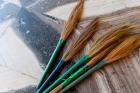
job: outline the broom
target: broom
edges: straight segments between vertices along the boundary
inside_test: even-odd
[[[128,38],[118,46],[110,53],[109,52],[108,56],[106,57],[101,61],[94,67],[93,66],[95,63],[101,59],[104,55],[105,54],[107,54],[108,52],[108,48],[107,50],[102,52],[98,55],[95,57],[85,65],[77,71],[71,75],[71,76],[58,86],[49,93],[57,93],[62,89],[64,88],[69,84],[75,79],[79,76],[86,72],[88,70],[92,68],[93,67],[93,68],[97,67],[95,68],[100,68],[100,67],[105,65],[116,61],[122,58],[123,58],[129,54],[134,51],[134,49],[140,46],[140,45],[138,41],[140,41],[140,35],[133,35],[135,36],[131,36]],[[127,50],[127,51],[125,50],[126,48]]]
[[[119,41],[121,37],[122,39],[125,35],[130,34],[131,30],[132,32],[133,26],[127,25],[124,26],[115,28],[116,29],[110,30],[112,31],[108,33],[103,36],[104,39],[101,38],[103,37],[100,38],[90,50],[88,53],[83,56],[70,68],[63,74],[51,85],[43,92],[46,93],[47,93],[53,89],[62,82],[64,82],[62,81],[66,79],[64,78],[66,78],[72,73],[76,70],[82,65],[85,63],[91,58],[95,56],[100,52],[106,48],[107,47],[114,43]]]
[[[99,22],[99,18],[95,18],[95,20],[94,20],[87,26],[85,30],[77,39],[77,40],[70,45],[64,54],[62,58],[58,63],[58,64],[55,69],[54,69],[50,75],[40,88],[39,87],[38,93],[41,93],[47,86],[50,80],[54,78],[52,77],[55,76],[55,75],[58,71],[64,64],[65,63],[66,63],[71,59],[81,50],[82,50],[87,43],[92,37],[95,33],[96,33]]]
[[[140,46],[140,35],[134,35],[136,36],[131,36],[123,42],[118,46],[110,53],[106,56],[108,57],[103,58],[105,59],[101,61],[93,67],[91,66],[93,66],[92,62],[94,63],[96,61],[95,58],[94,58],[88,62],[85,66],[89,66],[87,67],[92,69],[89,70],[85,73],[79,77],[75,80],[73,81],[66,87],[61,91],[58,93],[66,93],[66,91],[67,91],[73,87],[88,76],[90,74],[96,70],[104,66],[104,65],[112,63],[125,57],[130,54],[137,48]],[[124,50],[128,49],[127,50],[127,51]]]
[[[71,14],[68,20],[65,24],[64,26],[64,30],[61,34],[61,36],[53,53],[45,69],[43,74],[40,79],[37,85],[37,89],[39,89],[42,84],[47,76],[49,71],[52,66],[53,63],[54,65],[54,62],[57,56],[62,48],[66,42],[66,41],[69,37],[74,31],[74,30],[77,26],[79,22],[82,15],[84,3],[84,0],[79,0],[79,2],[75,7],[71,13]]]

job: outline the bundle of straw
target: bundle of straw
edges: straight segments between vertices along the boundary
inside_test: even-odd
[[[96,63],[95,62],[100,60],[104,55],[105,54],[109,53],[108,52],[108,50],[106,49],[94,58],[91,60],[84,66],[74,73],[67,79],[62,83],[59,85],[54,89],[49,93],[57,93],[62,89],[72,82],[75,79],[86,71],[88,70],[86,69],[90,69],[89,72],[90,71],[92,70],[92,72],[96,70],[97,69],[98,69],[107,64],[109,64],[116,61],[121,59],[125,57],[131,53],[137,48],[140,46],[140,35],[133,35],[129,37],[125,40],[118,46],[114,49],[101,61],[94,67],[92,66]],[[127,51],[124,50],[127,49]],[[92,68],[91,70],[90,68]]]
[[[80,50],[84,48],[84,47],[96,32],[98,27],[99,22],[99,18],[94,18],[96,19],[92,21],[85,29],[83,33],[81,33],[81,34],[77,39],[77,40],[70,45],[64,54],[62,58],[58,63],[58,64],[55,69],[54,69],[50,75],[40,88],[39,87],[38,93],[41,93],[46,87],[47,89],[47,86],[50,80],[54,78],[52,77],[55,76],[55,75],[62,66],[65,62],[66,63],[71,59],[78,53],[79,53]]]
[[[123,25],[125,26],[118,27],[112,30],[111,28],[111,32],[110,32],[103,36],[104,39],[102,39],[102,37],[97,41],[89,51],[89,52],[79,59],[72,67],[67,70],[69,71],[67,71],[63,74],[51,85],[44,91],[44,93],[48,93],[49,92],[66,79],[69,75],[75,71],[82,65],[88,61],[93,57],[94,57],[99,53],[108,47],[116,42],[118,42],[122,39],[129,35],[133,29],[134,27],[130,25]]]
[[[50,73],[48,73],[52,66],[52,65],[54,62],[57,56],[64,45],[66,41],[69,37],[74,31],[78,24],[81,18],[83,12],[84,0],[79,0],[79,2],[75,7],[71,13],[71,14],[68,20],[65,24],[64,26],[64,30],[61,34],[61,36],[53,53],[44,71],[44,72],[37,85],[37,89],[39,89],[42,84],[45,80],[45,79],[48,75]]]

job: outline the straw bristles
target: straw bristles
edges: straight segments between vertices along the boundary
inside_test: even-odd
[[[97,31],[98,26],[99,22],[99,18],[97,18],[91,22],[85,29],[83,32],[82,34],[81,32],[81,34],[74,43],[71,44],[69,48],[68,46],[68,48],[64,54],[63,58],[65,62],[66,62],[74,56],[76,56],[74,55],[80,51],[80,50],[84,48],[84,47],[87,43]]]
[[[102,36],[100,36],[102,37],[98,39],[95,43],[96,44],[102,42],[104,41],[102,40],[106,40],[111,38],[117,35],[118,34],[120,34],[117,32],[121,32],[119,31],[127,28],[128,30],[128,28],[132,28],[132,25],[128,24],[125,25],[121,26],[120,25],[112,28],[108,31],[110,32],[108,32]]]
[[[104,57],[111,51],[112,51],[114,47],[118,45],[120,42],[117,42],[115,43],[104,50],[90,60],[87,64],[90,68],[91,67],[94,65]]]
[[[140,45],[140,40],[138,40],[137,43],[137,45]]]
[[[105,59],[106,62],[109,63],[113,62],[125,57],[131,53],[137,48],[140,47],[140,35],[134,35],[129,37],[125,40],[118,46],[114,49],[113,50],[110,54],[109,52],[109,54]]]
[[[61,35],[61,38],[64,40],[66,40],[70,35],[71,34],[73,33],[79,22],[81,18],[83,12],[84,4],[84,0],[79,0],[79,2],[72,11],[70,16],[68,20],[65,24],[64,26],[64,30]]]
[[[134,27],[130,25],[125,25],[127,26],[124,26],[111,30],[112,31],[106,34],[97,41],[90,50],[87,54],[91,57],[92,57],[97,54],[101,51],[105,49],[107,47],[111,45],[116,42],[119,42],[121,39],[126,38],[124,37],[131,35],[129,34],[133,32],[131,31],[135,28]]]

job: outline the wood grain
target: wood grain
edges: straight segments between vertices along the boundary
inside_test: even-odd
[[[86,79],[84,83],[79,84],[77,89],[78,93],[92,93],[96,91],[96,93],[139,93],[140,85],[139,81],[140,79],[140,73],[139,75],[140,68],[139,70],[140,64],[139,66],[140,60],[140,51],[138,50],[129,57],[121,61],[111,65],[109,65],[100,70],[96,72],[90,77],[92,79]],[[101,34],[105,33],[109,27],[111,27],[122,24],[127,23],[138,24],[140,19],[139,15],[140,15],[138,11],[140,10],[140,9],[138,6],[137,8],[127,9],[119,11],[113,14],[109,14],[101,17],[103,21],[97,36],[94,38],[96,39],[101,36]],[[82,23],[83,27],[85,22],[86,23],[92,19],[90,19],[88,21],[84,20],[86,21]],[[135,31],[140,32],[138,29]],[[97,88],[93,88],[93,86],[95,87]],[[95,90],[92,90],[93,89]],[[100,92],[97,92],[98,91]]]
[[[83,19],[86,19],[94,16],[98,16],[102,15],[107,14],[121,10],[130,8],[140,6],[140,1],[138,0],[118,0],[120,1],[116,0],[87,0],[84,5],[85,9],[84,7]],[[72,3],[57,7],[48,12],[45,13],[47,14],[63,20],[67,20],[73,8],[76,4],[77,2],[73,3]],[[67,12],[66,10],[67,8]]]
[[[90,76],[86,79],[84,80],[73,89],[70,91],[73,93],[139,93],[140,89],[140,48],[133,53],[133,54],[126,58],[120,61],[107,66],[97,71]],[[132,5],[128,0],[122,1],[128,4],[127,5],[131,6],[133,7],[126,7],[120,10],[100,15],[101,17],[101,24],[98,32],[96,36],[90,41],[86,47],[82,52],[85,52],[89,50],[93,42],[98,39],[101,35],[108,31],[109,28],[115,26],[125,24],[125,23],[140,24],[140,7],[138,6],[137,5],[140,4],[140,3],[136,4],[136,2],[135,2],[136,6],[137,7],[132,6]],[[93,15],[91,16],[85,17],[83,21],[81,22],[74,35],[75,36],[72,36],[68,43],[69,43],[76,38],[76,36],[80,34],[82,32],[82,28],[83,28],[92,20],[97,16]],[[74,61],[78,59],[83,53],[80,53],[74,60]],[[140,33],[140,28],[135,30],[136,32]],[[133,2],[137,0],[131,0],[129,1]]]

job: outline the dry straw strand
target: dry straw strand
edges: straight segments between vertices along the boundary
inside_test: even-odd
[[[119,31],[127,28],[132,28],[132,25],[128,24],[125,25],[121,26],[120,25],[112,28],[110,28],[108,32],[102,36],[100,36],[102,37],[98,39],[95,44],[97,43],[101,44],[99,43],[102,42],[106,40],[107,39],[109,39],[117,35],[118,34],[120,34],[117,32],[121,32]]]
[[[66,63],[69,59],[70,59],[77,53],[82,49],[84,48],[84,47],[87,43],[97,31],[99,23],[99,18],[94,18],[96,19],[92,21],[85,29],[77,39],[75,42],[70,45],[64,54],[63,58]]]
[[[93,65],[94,65],[104,57],[109,53],[110,53],[111,50],[112,52],[113,48],[114,48],[121,42],[117,42],[113,44],[108,47],[97,55],[90,60],[87,64],[89,67],[93,67]]]
[[[72,11],[70,16],[69,17],[68,21],[66,22],[65,22],[64,26],[64,30],[61,35],[61,38],[64,40],[66,40],[70,35],[71,34],[73,33],[79,22],[81,18],[83,11],[84,4],[84,0],[79,0],[79,2],[76,6]]]
[[[110,63],[118,60],[125,57],[131,53],[137,48],[140,46],[140,35],[133,35],[129,37],[117,47],[105,58],[106,62]]]
[[[119,27],[112,30],[103,36],[103,40],[102,37],[100,37],[101,39],[98,40],[95,44],[94,46],[93,44],[93,46],[88,53],[89,56],[91,57],[95,55],[96,54],[97,54],[104,49],[115,42],[119,42],[118,41],[122,39],[120,38],[125,38],[127,36],[131,33],[132,33],[132,32],[134,28],[134,27],[130,25],[126,25],[126,26]]]

